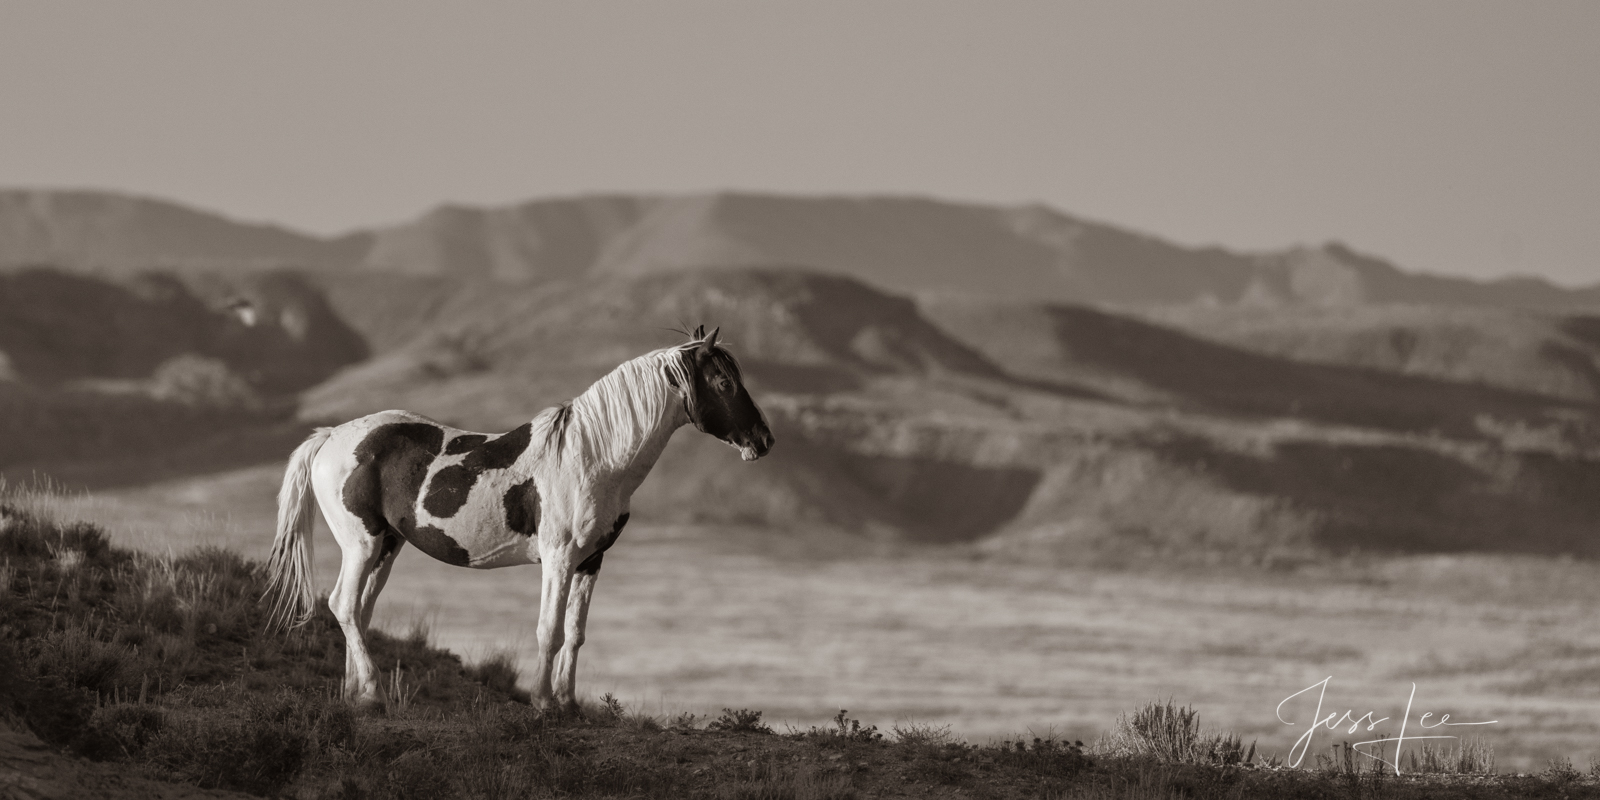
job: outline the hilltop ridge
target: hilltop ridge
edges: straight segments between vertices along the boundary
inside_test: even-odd
[[[323,273],[346,271],[527,283],[605,275],[641,275],[711,266],[802,266],[856,277],[893,292],[966,292],[1011,299],[1111,303],[1192,303],[1231,306],[1342,306],[1397,302],[1557,309],[1600,308],[1600,285],[1568,289],[1530,276],[1484,281],[1412,273],[1339,243],[1254,253],[1178,245],[1151,235],[1075,217],[1040,204],[1001,206],[899,196],[791,196],[730,192],[677,195],[601,195],[540,199],[500,207],[440,206],[411,220],[332,237],[313,236],[270,225],[248,224],[161,200],[92,191],[0,190],[0,266],[39,263],[124,274],[150,268],[235,271],[296,265]]]
[[[0,266],[43,264],[121,274],[159,268],[191,268],[236,271],[289,266],[334,268],[355,263],[367,246],[364,235],[328,239],[297,233],[281,226],[240,222],[217,214],[158,199],[105,191],[0,189]]]

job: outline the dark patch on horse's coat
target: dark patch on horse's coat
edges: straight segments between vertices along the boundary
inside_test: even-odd
[[[536,535],[540,518],[540,501],[534,480],[531,478],[510,488],[504,496],[503,501],[507,526],[513,532],[530,537]]]
[[[441,468],[434,476],[422,505],[434,517],[443,519],[451,517],[465,505],[471,490],[482,473],[489,470],[506,469],[514,464],[530,444],[532,423],[530,422],[471,449],[460,463]]]
[[[480,434],[468,434],[452,438],[446,446],[444,455],[460,455],[481,445],[487,440],[488,436]]]
[[[383,424],[372,429],[353,452],[357,464],[345,481],[341,499],[346,509],[361,520],[368,533],[377,537],[392,531],[410,539],[410,530],[415,527],[414,506],[430,465],[437,456],[443,443],[444,431],[436,425],[417,422]]]
[[[406,538],[420,550],[441,561],[458,566],[467,566],[470,559],[469,553],[439,528],[431,525],[417,526]]]
[[[394,531],[390,531],[384,534],[381,545],[379,556],[379,563],[381,563],[393,555],[399,548],[404,540]]]
[[[412,422],[384,424],[373,429],[354,451],[357,465],[346,480],[342,493],[342,500],[346,508],[360,520],[371,535],[385,537],[382,546],[387,555],[398,549],[398,539],[390,550],[389,539],[395,536],[403,537],[424,552],[446,563],[466,566],[469,558],[467,551],[434,526],[417,526],[414,508],[429,467],[439,454],[444,441],[444,431],[436,425]]]
[[[603,555],[616,541],[631,514],[625,512],[618,517],[610,534],[602,541],[594,552],[578,565],[576,572],[593,575],[599,571],[603,561]]]

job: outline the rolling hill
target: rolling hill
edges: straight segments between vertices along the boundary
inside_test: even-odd
[[[638,513],[660,520],[759,524],[793,530],[821,524],[870,536],[938,542],[982,540],[989,549],[1061,555],[1106,552],[1293,552],[1315,547],[1592,553],[1588,528],[1600,504],[1586,488],[1600,475],[1595,403],[1548,394],[1349,365],[1305,363],[1222,344],[1141,320],[1085,307],[970,299],[913,302],[855,280],[793,269],[718,269],[550,282],[517,288],[470,282],[384,280],[387,295],[365,290],[373,276],[347,275],[328,280],[330,303],[358,330],[370,319],[386,343],[372,360],[352,366],[303,395],[303,419],[344,419],[389,407],[410,408],[480,430],[505,430],[578,391],[626,357],[680,340],[669,328],[718,323],[740,357],[780,440],[773,459],[739,465],[726,447],[691,432],[682,432],[635,500]],[[407,333],[388,321],[397,315],[412,321]]]
[[[741,359],[780,441],[773,457],[748,466],[717,441],[683,431],[635,499],[636,511],[658,521],[745,524],[799,531],[823,527],[874,538],[929,542],[980,542],[985,549],[1072,558],[1211,553],[1247,558],[1346,548],[1596,553],[1588,530],[1600,503],[1588,488],[1599,477],[1596,404],[1584,398],[1344,364],[1311,363],[1229,345],[1141,319],[1082,306],[973,298],[913,300],[847,277],[806,270],[725,268],[555,280],[522,285],[363,273],[220,275],[114,281],[39,270],[14,271],[0,281],[0,305],[11,303],[0,346],[17,353],[15,376],[0,388],[8,419],[0,470],[44,470],[84,485],[103,485],[275,460],[311,425],[401,406],[482,431],[504,430],[573,395],[624,359],[682,339],[670,329],[719,324]],[[254,298],[264,322],[250,330],[215,309],[236,295]],[[156,391],[174,362],[187,365],[189,393]],[[214,388],[243,385],[243,399]]]

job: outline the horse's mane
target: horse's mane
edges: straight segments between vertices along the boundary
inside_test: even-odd
[[[586,455],[602,457],[613,463],[624,463],[643,442],[645,435],[657,425],[666,406],[681,397],[692,417],[697,407],[692,354],[702,341],[691,342],[650,352],[621,364],[577,397],[549,411],[544,436],[546,451],[560,458],[570,438]],[[712,345],[712,364],[734,381],[742,380],[742,371],[733,355],[720,346]]]

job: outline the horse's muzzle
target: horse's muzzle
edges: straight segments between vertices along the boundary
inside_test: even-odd
[[[747,462],[752,462],[766,455],[775,443],[775,438],[770,431],[763,425],[744,437],[739,444],[741,459]]]

